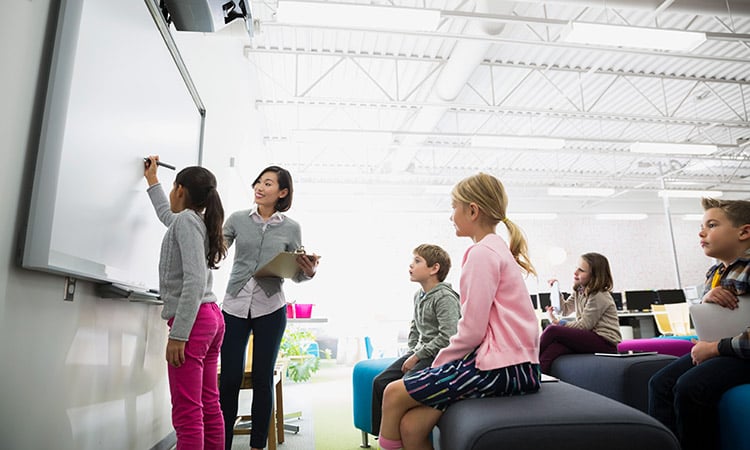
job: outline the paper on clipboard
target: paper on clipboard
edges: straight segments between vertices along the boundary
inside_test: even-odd
[[[266,277],[293,278],[300,270],[300,269],[296,261],[297,256],[304,255],[312,259],[313,255],[307,255],[303,249],[292,252],[281,252],[274,257],[271,261],[255,272],[253,276],[256,278]]]
[[[558,282],[554,281],[550,288],[550,303],[556,313],[561,311],[560,299],[561,295]]]

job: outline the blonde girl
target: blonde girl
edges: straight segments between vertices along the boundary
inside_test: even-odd
[[[460,282],[461,317],[456,335],[451,338],[449,345],[438,353],[431,367],[407,376],[388,385],[384,393],[382,422],[379,441],[381,449],[433,449],[428,435],[447,407],[461,399],[524,394],[539,391],[541,374],[538,361],[539,339],[537,320],[523,278],[525,273],[536,273],[527,255],[527,243],[520,229],[506,215],[508,200],[503,184],[492,175],[480,173],[459,182],[452,191],[452,220],[457,236],[470,237],[473,243],[464,254]],[[500,222],[508,229],[509,243],[495,233]]]

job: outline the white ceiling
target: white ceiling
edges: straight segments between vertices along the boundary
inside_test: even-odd
[[[390,30],[387,23],[372,23],[368,28],[307,26],[279,22],[275,14],[280,0],[251,1],[257,28],[244,53],[259,82],[256,107],[261,114],[266,151],[294,174],[296,181],[314,187],[318,195],[342,193],[342,186],[365,202],[364,195],[389,196],[398,191],[420,196],[420,209],[445,211],[449,187],[464,176],[483,170],[496,175],[506,184],[515,210],[572,212],[581,210],[659,212],[665,209],[657,189],[724,190],[724,198],[750,198],[750,0],[697,0],[564,1],[508,2],[500,0],[350,0],[337,2],[440,10],[441,22],[435,31],[423,32]],[[563,43],[558,38],[570,20],[707,32],[708,40],[693,51],[684,53]],[[480,135],[564,138],[564,148],[553,150],[471,146],[471,137]],[[709,143],[718,145],[718,151],[708,156],[630,153],[629,146],[636,141]],[[606,198],[550,198],[545,190],[548,186],[613,187],[616,193]],[[695,212],[699,201],[671,199],[673,211]]]

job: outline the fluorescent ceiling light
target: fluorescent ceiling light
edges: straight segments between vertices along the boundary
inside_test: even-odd
[[[598,220],[610,220],[631,221],[644,220],[649,216],[646,214],[640,214],[636,213],[632,214],[622,213],[612,213],[610,214],[598,214],[594,216]]]
[[[563,42],[613,46],[674,51],[692,51],[706,41],[706,34],[700,32],[619,25],[579,22],[571,22],[561,36]]]
[[[365,130],[332,130],[309,129],[305,130],[291,130],[291,141],[298,143],[329,144],[350,144],[383,145],[383,146],[391,144],[393,140],[393,134],[389,131]]]
[[[471,137],[471,143],[473,147],[500,147],[509,148],[532,149],[561,149],[565,144],[565,140],[556,138],[538,137],[510,136],[486,135],[476,135]]]
[[[510,220],[536,220],[549,221],[558,219],[558,214],[554,213],[512,213],[508,215]]]
[[[303,1],[283,1],[279,0],[276,15],[277,22],[282,23],[319,26],[414,31],[435,31],[439,25],[440,17],[440,10],[430,9],[358,4],[330,3]]]
[[[630,151],[636,153],[655,153],[676,154],[699,155],[708,155],[716,152],[718,146],[711,144],[670,143],[659,143],[638,142],[631,144]]]
[[[548,188],[548,195],[559,196],[584,196],[607,197],[614,194],[615,190],[611,188],[598,188],[558,187],[552,187]]]
[[[706,197],[711,198],[715,198],[723,196],[723,191],[699,190],[661,190],[657,192],[659,197],[682,198],[701,198]]]

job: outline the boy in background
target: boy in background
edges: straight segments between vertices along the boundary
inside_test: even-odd
[[[716,342],[696,341],[690,353],[676,360],[654,374],[649,383],[649,414],[658,419],[674,432],[681,444],[683,450],[704,450],[719,448],[719,422],[717,408],[722,395],[734,386],[750,383],[750,323],[746,331],[739,335],[726,337]],[[733,310],[739,306],[737,296],[750,293],[750,201],[738,200],[728,201],[704,198],[702,204],[704,211],[703,221],[698,236],[705,255],[716,259],[717,263],[707,272],[702,301],[713,303]]]
[[[445,280],[451,265],[449,254],[438,245],[422,244],[413,250],[413,260],[409,266],[410,280],[419,283],[421,287],[414,297],[414,312],[408,339],[409,350],[381,373],[373,380],[372,401],[372,431],[379,433],[382,413],[383,392],[390,382],[400,379],[407,373],[421,370],[430,366],[438,352],[448,345],[450,337],[457,332],[457,326],[460,316],[460,307],[459,296]]]

